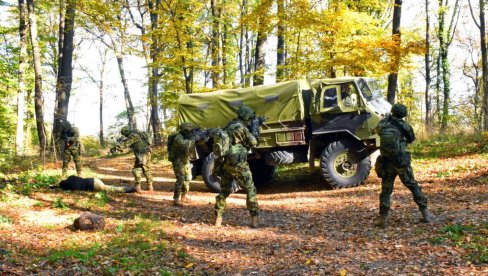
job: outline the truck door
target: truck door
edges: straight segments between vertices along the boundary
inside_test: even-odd
[[[354,135],[363,128],[363,124],[367,119],[367,114],[359,111],[361,107],[358,92],[353,82],[333,84],[327,84],[323,86],[318,94],[320,99],[316,98],[316,103],[319,103],[318,114],[314,116],[315,120],[312,120],[312,128],[315,135],[333,132],[338,132],[347,131]]]

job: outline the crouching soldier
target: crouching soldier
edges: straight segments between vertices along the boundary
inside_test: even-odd
[[[129,147],[131,148],[135,156],[135,160],[132,172],[135,178],[136,184],[135,186],[136,192],[141,192],[141,173],[145,175],[148,186],[148,191],[153,191],[153,180],[151,172],[149,167],[150,153],[150,142],[147,134],[137,130],[130,130],[129,126],[125,126],[121,129],[121,133],[125,138],[116,145],[111,151],[114,149],[117,151],[121,151]]]

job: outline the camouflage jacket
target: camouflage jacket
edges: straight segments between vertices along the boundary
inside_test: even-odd
[[[65,147],[68,148],[73,149],[78,149],[81,147],[79,129],[76,127],[71,127],[69,128],[64,128],[61,134],[61,139],[63,139],[65,143]]]
[[[140,134],[134,131],[132,131],[128,136],[128,137],[119,143],[117,144],[116,148],[120,150],[121,150],[125,149],[129,147],[133,150],[134,154],[144,154],[148,151],[149,147],[148,143],[143,139]]]
[[[248,151],[253,148],[257,145],[257,140],[243,123],[239,121],[235,121],[226,127],[226,130],[229,135],[230,141],[230,149],[228,154],[225,158],[225,164],[231,166],[246,162],[247,158]]]
[[[172,151],[174,152],[175,156],[175,161],[173,162],[180,162],[185,163],[189,162],[192,153],[195,146],[195,142],[191,139],[187,139],[180,133],[178,133],[174,139]]]

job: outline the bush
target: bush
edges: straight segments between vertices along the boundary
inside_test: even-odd
[[[82,148],[82,154],[85,156],[92,157],[101,155],[103,151],[103,149],[100,144],[100,142],[98,138],[94,136],[86,136],[81,138]]]

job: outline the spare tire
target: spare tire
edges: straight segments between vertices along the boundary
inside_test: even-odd
[[[294,159],[294,155],[293,152],[285,151],[274,151],[266,153],[264,160],[265,160],[266,165],[273,166],[279,165],[282,164],[289,164],[293,163]]]
[[[214,154],[210,152],[210,154],[206,156],[203,162],[201,174],[204,182],[211,192],[219,193],[221,191],[220,182],[220,178],[214,174],[213,169],[214,171],[215,158]],[[236,182],[234,180],[232,183],[232,192],[237,192],[235,191],[241,190],[240,189]]]

